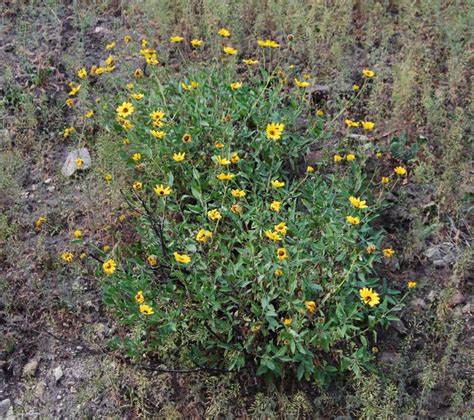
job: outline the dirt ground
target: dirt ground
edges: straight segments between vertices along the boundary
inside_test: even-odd
[[[336,384],[334,389],[323,389],[307,384],[297,389],[282,384],[278,390],[265,391],[258,380],[244,373],[239,375],[215,375],[203,372],[191,373],[153,372],[131,364],[118,353],[106,349],[106,343],[118,330],[103,305],[93,261],[84,260],[80,270],[61,265],[57,258],[69,242],[71,225],[88,226],[98,244],[107,245],[123,211],[112,196],[107,196],[98,181],[100,173],[94,169],[81,176],[66,178],[59,172],[69,149],[61,134],[69,114],[63,103],[66,84],[76,63],[94,63],[100,55],[99,47],[105,44],[120,24],[114,6],[88,18],[87,23],[77,20],[73,4],[31,6],[26,12],[18,2],[5,2],[2,13],[0,58],[2,65],[2,127],[0,143],[0,353],[0,418],[213,418],[218,416],[253,418],[321,418],[331,417],[392,418],[401,416],[467,418],[472,416],[472,372],[474,336],[472,326],[472,255],[468,204],[463,204],[455,217],[449,214],[441,216],[434,191],[414,182],[384,216],[384,228],[395,238],[405,238],[414,244],[386,274],[395,280],[416,279],[420,286],[404,312],[400,323],[382,333],[377,357],[381,375],[370,375],[362,382]],[[35,229],[35,220],[45,214],[47,221],[42,229]],[[418,158],[433,161],[438,156],[434,147],[432,155],[424,154]],[[352,65],[364,58],[360,51],[354,53]],[[78,50],[78,38],[83,40],[82,49]]]

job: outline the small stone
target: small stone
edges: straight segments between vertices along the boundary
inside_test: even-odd
[[[465,302],[465,297],[459,290],[455,290],[454,294],[453,295],[450,300],[449,305],[452,307],[454,307]]]
[[[43,382],[41,382],[37,384],[35,388],[35,396],[39,398],[40,398],[43,396],[45,389],[45,383]]]
[[[444,259],[440,259],[433,261],[433,265],[437,268],[442,268],[446,266],[446,263]]]
[[[428,293],[427,298],[427,300],[430,302],[434,302],[436,300],[437,294],[434,290],[432,290]]]
[[[425,300],[421,298],[415,298],[414,300],[413,298],[412,305],[416,308],[425,308],[427,304]]]
[[[23,376],[32,376],[34,375],[39,364],[39,360],[35,359],[33,359],[24,365],[22,372]]]
[[[57,383],[63,376],[63,371],[60,365],[54,369],[53,374],[56,381]]]
[[[425,256],[432,261],[443,258],[442,257],[441,250],[440,251],[440,246],[436,245],[429,248],[425,251]]]
[[[0,417],[2,418],[7,415],[11,407],[11,403],[10,399],[5,399],[0,402]]]
[[[63,166],[61,172],[63,176],[68,177],[75,173],[78,169],[77,167],[76,160],[80,158],[83,162],[82,166],[79,170],[84,170],[90,168],[91,164],[91,158],[88,149],[83,148],[73,150],[69,153]]]

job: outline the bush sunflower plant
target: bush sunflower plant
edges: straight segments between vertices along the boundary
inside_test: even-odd
[[[383,208],[387,182],[381,182],[365,170],[365,161],[376,156],[356,156],[345,141],[312,166],[305,165],[305,157],[314,143],[331,137],[333,128],[344,125],[347,107],[355,102],[376,74],[364,70],[365,80],[333,118],[315,110],[309,100],[310,81],[284,62],[285,45],[267,39],[248,54],[232,45],[232,36],[223,35],[204,41],[185,59],[187,40],[177,35],[159,51],[146,44],[129,40],[123,45],[125,58],[135,54],[138,61],[119,59],[119,44],[105,66],[94,66],[89,74],[82,68],[79,75],[82,88],[104,93],[102,98],[83,105],[94,116],[86,121],[114,139],[114,156],[105,178],[109,189],[119,189],[125,203],[133,212],[140,241],[105,253],[91,250],[102,263],[105,302],[124,325],[125,332],[117,342],[133,360],[152,358],[227,370],[253,369],[256,374],[272,378],[291,374],[324,384],[340,372],[351,371],[357,375],[371,366],[373,344],[377,339],[377,327],[387,327],[401,307],[400,293],[376,276],[375,266],[386,261],[384,233],[375,223]],[[393,189],[406,173],[400,170],[385,175]],[[181,62],[179,73],[161,62],[160,57]],[[347,130],[357,129],[360,123],[353,123]]]

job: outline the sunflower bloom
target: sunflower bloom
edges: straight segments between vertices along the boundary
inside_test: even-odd
[[[213,221],[220,220],[222,217],[221,213],[216,209],[214,209],[209,211],[208,211],[207,215],[209,219]]]
[[[192,140],[192,135],[190,134],[184,134],[182,138],[182,141],[185,143],[190,143]]]
[[[172,191],[170,187],[168,186],[165,187],[164,185],[157,185],[154,187],[154,191],[158,196],[163,197],[170,195]]]
[[[69,263],[73,262],[74,256],[71,252],[64,252],[61,254],[61,258],[62,258],[64,262]]]
[[[402,176],[406,175],[407,171],[404,167],[399,166],[395,168],[394,167],[394,171],[397,175]]]
[[[310,83],[306,81],[301,81],[296,78],[294,80],[295,85],[299,88],[305,88],[311,85],[310,84]]]
[[[230,31],[225,28],[220,28],[222,29],[219,29],[217,33],[219,34],[217,35],[223,36],[221,37],[227,38],[231,36],[231,35]]]
[[[181,254],[177,252],[174,252],[173,254],[175,258],[176,262],[183,264],[189,264],[191,261],[191,257],[185,254]]]
[[[359,217],[354,217],[350,215],[349,214],[346,218],[346,221],[351,224],[354,225],[359,225],[360,223],[361,222]]]
[[[285,327],[290,327],[292,323],[292,319],[288,318],[286,319],[284,319],[283,323]]]
[[[223,52],[228,55],[236,55],[238,51],[232,47],[227,46],[229,47],[223,47]]]
[[[185,152],[182,152],[178,153],[174,153],[173,156],[173,160],[177,162],[181,162],[185,160]]]
[[[283,181],[279,181],[278,179],[276,180],[272,180],[271,183],[274,188],[280,188],[285,186],[285,182]]]
[[[154,311],[152,307],[148,305],[145,304],[141,304],[139,307],[140,312],[145,315],[148,316],[153,315],[154,313]]]
[[[288,254],[286,248],[278,248],[276,253],[279,261],[283,261],[288,258]]]
[[[285,125],[281,123],[268,123],[266,129],[266,134],[267,138],[273,140],[278,141],[281,137],[285,127]]]
[[[353,154],[350,154],[346,155],[346,160],[348,161],[352,161],[356,160],[356,156]]]
[[[163,139],[165,137],[167,133],[165,131],[151,130],[150,129],[150,133],[154,138],[159,139]]]
[[[184,39],[183,37],[179,36],[173,36],[175,37],[171,37],[170,40],[173,43],[181,43]]]
[[[281,207],[281,202],[279,201],[273,201],[270,205],[270,209],[275,212],[279,212]]]
[[[88,74],[86,69],[84,68],[80,68],[82,69],[78,70],[77,74],[80,79],[82,79],[86,78]]]
[[[242,62],[247,65],[249,65],[249,66],[258,64],[258,60],[248,59],[243,59]]]
[[[374,129],[375,128],[375,124],[374,122],[366,121],[362,121],[361,123],[363,128],[368,131],[370,131]]]
[[[359,198],[358,198],[351,196],[350,195],[349,200],[353,207],[360,209],[364,209],[369,207],[366,204],[366,200],[362,200]]]
[[[411,289],[416,287],[417,285],[417,283],[413,281],[409,281],[407,284],[408,288]]]
[[[105,261],[102,266],[105,273],[109,275],[114,273],[116,270],[116,263],[113,259],[109,259]]]
[[[315,312],[317,304],[313,301],[305,301],[304,303],[309,313],[313,314]]]
[[[270,230],[268,230],[264,232],[266,237],[271,240],[275,242],[281,241],[282,239],[278,232],[274,232]]]
[[[362,288],[359,293],[360,293],[360,296],[363,303],[370,306],[370,307],[374,307],[380,303],[380,297],[378,293],[372,290],[374,289],[370,288]]]
[[[285,222],[284,221],[274,226],[275,232],[277,232],[283,235],[286,235],[288,228]]]
[[[132,188],[135,190],[141,190],[143,186],[143,183],[138,181],[132,184]]]
[[[134,298],[136,303],[141,304],[143,303],[145,299],[142,291],[138,291],[135,296]]]
[[[230,86],[232,90],[237,90],[241,88],[242,87],[242,83],[240,82],[233,82],[235,83],[231,83]]]
[[[388,258],[392,258],[395,253],[395,251],[394,250],[390,248],[383,249],[383,252],[384,257]]]
[[[246,193],[245,191],[238,189],[232,189],[231,192],[232,196],[236,198],[241,198],[245,197]]]
[[[211,231],[204,229],[200,229],[197,234],[196,237],[197,242],[206,243],[212,238],[213,234]]]
[[[223,166],[226,166],[231,164],[231,161],[227,159],[220,156],[215,156],[215,161],[216,159],[217,163]]]
[[[333,161],[336,163],[340,163],[343,159],[344,158],[340,155],[339,154],[335,154],[333,157]]]
[[[152,267],[153,267],[157,266],[158,262],[157,257],[155,255],[151,255],[147,257],[147,263]]]
[[[228,173],[219,173],[221,174],[217,175],[217,179],[221,181],[228,181],[232,180],[235,176],[234,174]]]
[[[363,75],[368,78],[371,78],[375,76],[375,72],[369,69],[363,69],[362,72]]]
[[[205,42],[202,40],[196,39],[192,39],[191,41],[191,45],[196,48],[202,45]]]
[[[133,104],[129,102],[123,102],[116,110],[117,115],[122,118],[125,118],[133,114],[134,110]]]

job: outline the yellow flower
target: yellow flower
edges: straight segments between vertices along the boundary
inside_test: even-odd
[[[391,258],[395,253],[395,251],[394,250],[390,248],[385,248],[387,249],[383,249],[383,253],[384,257],[389,258]]]
[[[135,190],[141,190],[143,186],[142,182],[141,182],[138,181],[133,183],[132,188]]]
[[[141,93],[131,93],[130,95],[133,99],[137,100],[141,100],[145,95]]]
[[[363,128],[368,131],[370,131],[374,129],[375,127],[375,123],[368,121],[362,121],[361,123]]]
[[[87,253],[84,252],[80,254],[79,258],[82,260],[83,260],[87,257]]]
[[[126,83],[126,88],[129,90],[133,90],[135,88],[135,84],[133,83],[128,83],[127,85]]]
[[[84,164],[84,160],[80,158],[77,158],[75,162],[76,163],[76,167],[77,169],[81,169],[82,168]]]
[[[341,155],[337,154],[336,153],[333,157],[334,162],[337,163],[341,162],[343,159],[343,157]]]
[[[82,233],[81,230],[77,229],[78,230],[75,230],[73,234],[75,238],[79,238],[78,239],[82,237]]]
[[[80,84],[74,85],[75,84],[71,82],[70,84],[69,82],[69,86],[71,89],[69,93],[69,96],[75,96],[79,91],[81,87],[81,85]]]
[[[219,173],[221,174],[217,175],[217,179],[221,181],[228,181],[232,180],[235,176],[234,174],[228,173]]]
[[[358,91],[360,90],[360,86],[356,84],[355,83],[352,87],[352,88],[354,91]]]
[[[218,156],[214,156],[217,163],[223,166],[226,166],[231,164],[231,161],[227,159],[220,156],[220,155]]]
[[[221,36],[226,38],[231,36],[231,35],[230,31],[225,28],[220,28],[222,29],[219,29],[217,33]]]
[[[136,69],[134,72],[134,77],[137,79],[142,78],[144,75],[143,70],[139,69]]]
[[[307,174],[308,173],[311,173],[315,171],[314,167],[310,165],[308,165],[306,169]]]
[[[154,121],[158,121],[162,120],[165,116],[165,113],[161,111],[155,111],[149,114],[150,118]]]
[[[271,183],[274,188],[280,188],[284,186],[285,186],[285,182],[283,181],[279,181],[278,179],[276,180],[272,180]]]
[[[381,183],[385,185],[389,183],[390,182],[390,178],[385,176],[382,176],[381,179]]]
[[[362,73],[365,77],[370,78],[374,77],[375,76],[375,72],[369,69],[363,69]]]
[[[190,85],[192,89],[197,89],[199,87],[199,83],[196,81],[192,81],[191,80]]]
[[[285,222],[284,221],[274,226],[275,231],[283,235],[286,235],[288,228]]]
[[[322,110],[318,109],[316,112],[316,114],[318,117],[322,117],[324,116],[324,112]]]
[[[142,157],[140,153],[136,153],[132,155],[132,160],[136,161],[140,161]]]
[[[239,157],[238,153],[233,153],[231,157],[231,162],[234,164],[238,163],[240,161],[240,157]]]
[[[368,208],[367,204],[366,206],[366,201],[359,198],[357,198],[352,196],[348,198],[350,202],[355,208],[362,209]]]
[[[107,59],[106,58],[105,63],[108,65],[106,66],[110,66],[113,65],[113,61],[114,59],[112,55],[109,55]]]
[[[375,252],[376,252],[377,249],[376,246],[372,245],[369,245],[366,249],[367,253],[371,254]]]
[[[138,291],[135,296],[134,298],[136,303],[141,304],[143,303],[145,299],[142,291]]]
[[[254,65],[258,64],[258,60],[248,59],[243,59],[242,62],[247,65]]]
[[[164,185],[157,185],[154,187],[154,191],[158,196],[163,197],[170,195],[172,191],[170,187],[168,186],[165,187]]]
[[[158,266],[156,265],[158,264],[157,257],[155,255],[151,255],[147,257],[147,263],[152,267]]]
[[[200,229],[197,234],[196,236],[196,240],[199,242],[203,243],[207,243],[209,239],[211,239],[213,235],[213,233],[212,232],[205,229]]]
[[[402,176],[406,175],[407,172],[405,168],[400,166],[399,166],[395,168],[394,167],[394,171],[397,175]]]
[[[144,37],[141,41],[141,45],[143,49],[144,48],[148,47],[149,43],[147,39],[145,38]]]
[[[46,220],[46,217],[43,215],[41,215],[37,220],[35,223],[35,226],[38,228],[40,228]]]
[[[126,35],[124,38],[124,41],[127,45],[131,40],[132,39],[130,35]]]
[[[349,154],[346,156],[346,160],[348,161],[352,161],[356,160],[356,156],[353,154]]]
[[[283,275],[283,270],[282,270],[278,268],[275,271],[275,276],[279,277]]]
[[[134,108],[132,103],[128,102],[123,102],[118,108],[117,106],[116,112],[119,117],[124,118],[128,117],[130,115],[134,112]]]
[[[290,319],[286,318],[288,319],[284,319],[283,323],[285,327],[290,327],[292,323],[292,319]]]
[[[72,108],[74,105],[74,99],[70,98],[68,98],[65,102],[66,106],[69,106],[67,107]]]
[[[309,86],[310,84],[309,82],[305,81],[299,81],[296,77],[294,80],[295,85],[299,88],[305,88]]]
[[[94,114],[95,113],[91,110],[87,112],[84,116],[87,118],[92,118]]]
[[[241,198],[245,197],[246,193],[245,191],[238,189],[233,189],[232,191],[231,189],[231,194],[236,198]]]
[[[305,301],[304,303],[309,313],[310,312],[312,314],[315,312],[317,304],[313,301]]]
[[[181,254],[177,252],[174,252],[173,254],[175,258],[175,260],[179,263],[185,264],[189,264],[192,258],[185,254]]]
[[[374,289],[371,288],[362,288],[360,291],[360,296],[363,303],[369,305],[370,307],[374,307],[380,303],[380,297],[378,293],[372,290]]]
[[[116,263],[113,259],[109,259],[105,261],[102,266],[105,273],[109,275],[114,273],[116,270]]]
[[[283,261],[288,258],[288,254],[286,248],[278,248],[276,253],[279,261]]]
[[[282,237],[276,232],[270,231],[272,230],[268,230],[264,232],[266,237],[271,240],[275,242],[283,240],[282,239]]]
[[[133,128],[134,126],[134,125],[131,121],[127,120],[121,120],[120,122],[122,127],[127,131]]]
[[[276,140],[276,141],[280,139],[284,130],[285,126],[283,123],[268,123],[266,129],[266,135],[268,139]]]
[[[220,149],[224,148],[224,144],[220,142],[216,142],[218,143],[215,143],[215,147],[218,149]]]
[[[354,217],[349,215],[349,216],[346,217],[346,221],[349,223],[353,225],[357,225],[360,224],[360,218],[358,217]]]
[[[235,83],[231,83],[230,86],[232,90],[237,90],[241,88],[242,87],[242,83],[240,82],[233,82]]]
[[[179,43],[183,41],[184,39],[183,37],[179,36],[173,36],[175,37],[171,37],[170,40],[173,43]]]
[[[223,49],[224,53],[226,53],[228,55],[236,55],[238,51],[235,49],[231,47],[224,47]]]
[[[82,69],[78,70],[77,74],[80,79],[83,79],[87,77],[87,73],[88,74],[86,69],[84,68],[80,68]]]
[[[416,287],[417,285],[417,283],[413,281],[409,281],[407,284],[408,288],[411,289]]]
[[[181,162],[185,160],[185,152],[181,152],[177,153],[174,153],[173,156],[173,160],[177,162]]]
[[[124,145],[128,145],[130,144],[130,140],[128,138],[124,138],[122,142]]]
[[[311,77],[311,75],[309,74],[304,74],[303,77],[305,80],[309,80]]]
[[[69,137],[74,131],[75,133],[75,129],[72,127],[68,127],[70,128],[65,128],[64,131],[63,135],[64,137],[65,138]]]
[[[273,201],[270,205],[270,209],[275,212],[279,212],[281,207],[281,202],[279,201]]]
[[[107,44],[105,47],[106,50],[110,50],[115,48],[116,44],[117,43],[114,42]]]
[[[192,135],[190,134],[184,134],[182,138],[182,141],[185,143],[190,143],[192,140]]]
[[[112,180],[112,175],[108,174],[107,173],[104,177],[104,181],[108,183],[110,183]]]
[[[221,213],[216,209],[214,209],[209,211],[208,211],[207,215],[209,219],[213,221],[220,220],[222,217]]]
[[[268,40],[259,40],[257,41],[258,45],[265,48],[265,47],[274,48],[278,48],[281,46],[275,41],[271,40],[267,39]]]
[[[348,127],[359,127],[360,125],[360,123],[352,120],[350,119],[345,119],[344,122]]]
[[[158,139],[162,139],[166,136],[166,132],[165,131],[155,130],[149,130],[151,135],[155,138]]]
[[[191,45],[196,48],[202,45],[204,41],[202,40],[196,39],[192,39],[191,41]]]
[[[153,315],[154,313],[154,311],[152,307],[148,305],[145,304],[141,304],[139,307],[140,312],[145,315],[148,316]]]
[[[237,204],[233,204],[231,207],[231,212],[235,214],[242,214],[243,210],[241,206]]]
[[[382,153],[381,152],[377,152],[376,155],[376,156],[378,159],[382,157]]]
[[[73,262],[74,256],[71,252],[64,252],[61,254],[61,258],[62,258],[64,262],[69,263]]]

